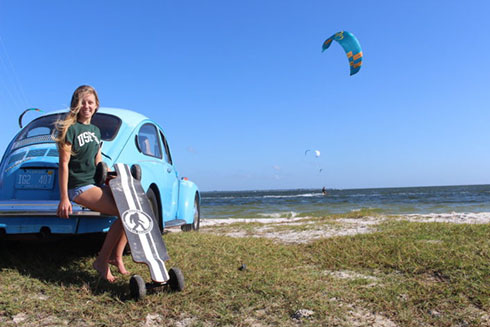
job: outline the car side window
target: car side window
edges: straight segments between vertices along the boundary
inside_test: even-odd
[[[162,159],[162,153],[161,146],[158,134],[156,127],[152,124],[147,123],[143,125],[140,129],[138,133],[138,144],[140,151],[144,154],[148,156],[156,157]]]
[[[164,148],[164,155],[165,161],[171,165],[172,165],[172,160],[168,144],[164,135],[160,130],[160,134],[161,138]]]

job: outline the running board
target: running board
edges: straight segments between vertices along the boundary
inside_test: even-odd
[[[166,228],[169,227],[181,226],[186,224],[186,221],[183,219],[176,219],[168,221],[165,222],[165,226]]]

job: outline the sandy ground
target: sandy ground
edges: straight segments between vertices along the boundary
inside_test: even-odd
[[[286,243],[306,243],[312,240],[331,237],[351,235],[374,232],[378,224],[388,219],[392,219],[405,220],[419,222],[438,222],[462,224],[485,224],[490,223],[490,213],[446,213],[444,214],[431,214],[423,215],[415,214],[396,216],[381,216],[357,218],[341,218],[329,220],[329,223],[318,223],[306,217],[302,218],[273,218],[243,219],[203,219],[201,222],[201,228],[203,232],[222,234],[234,237],[264,237],[274,239]],[[224,228],[227,225],[238,222],[243,223],[255,223],[255,228],[246,230],[232,227]]]

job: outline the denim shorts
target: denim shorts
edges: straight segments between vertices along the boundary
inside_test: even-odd
[[[70,201],[75,201],[73,200],[84,192],[96,186],[91,184],[89,185],[87,185],[78,187],[71,189],[68,190],[68,194]]]

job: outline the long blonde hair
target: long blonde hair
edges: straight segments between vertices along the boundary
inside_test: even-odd
[[[56,121],[55,126],[56,127],[54,133],[57,133],[53,137],[57,144],[59,150],[67,150],[68,146],[65,139],[68,128],[77,122],[79,112],[81,108],[81,99],[82,95],[86,93],[93,94],[95,98],[96,102],[96,112],[99,107],[99,101],[98,96],[96,90],[92,87],[88,85],[82,85],[77,88],[74,92],[71,99],[70,111],[66,114],[64,118]]]

